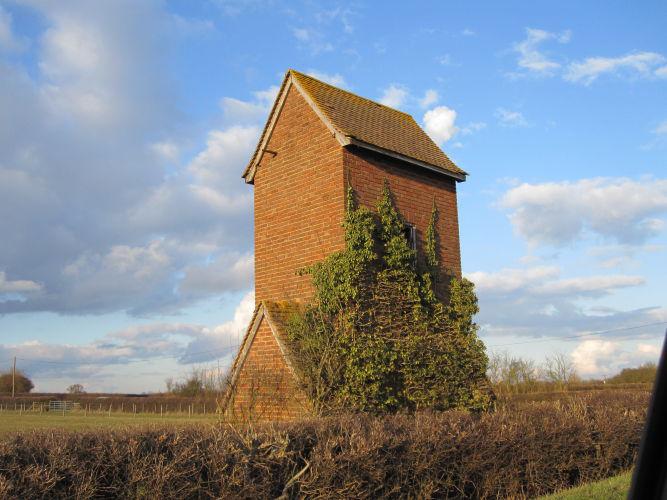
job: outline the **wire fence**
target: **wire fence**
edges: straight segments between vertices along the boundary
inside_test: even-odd
[[[153,416],[170,417],[168,416],[185,417],[215,415],[221,414],[219,401],[215,400],[195,401],[164,401],[159,402],[151,401],[135,402],[129,403],[116,401],[112,402],[82,402],[51,400],[52,401],[30,400],[24,397],[22,401],[0,402],[0,415],[5,414],[32,415],[36,414],[70,415],[84,416],[141,415],[149,414]]]

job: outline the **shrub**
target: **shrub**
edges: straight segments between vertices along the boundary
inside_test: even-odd
[[[451,412],[375,417],[367,415],[344,416],[275,426],[237,428],[226,426],[70,433],[50,430],[5,437],[0,443],[0,496],[4,498],[274,498],[278,497],[351,498],[529,498],[610,476],[630,468],[635,458],[646,409],[648,392],[616,391],[584,396],[571,396],[559,401],[523,403],[488,413]]]
[[[15,384],[15,393],[29,393],[34,387],[33,381],[22,372],[17,370],[15,374],[14,384]],[[12,372],[0,373],[0,392],[7,393],[12,393],[12,381],[13,379]]]
[[[655,379],[657,372],[657,365],[654,363],[646,363],[636,368],[627,368],[608,380],[608,382],[613,384],[632,383],[652,383]]]

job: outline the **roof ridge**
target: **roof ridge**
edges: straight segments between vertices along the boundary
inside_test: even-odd
[[[304,77],[315,81],[319,83],[327,86],[350,95],[354,97],[373,104],[387,109],[397,113],[399,113],[408,117],[414,121],[414,117],[410,114],[406,112],[400,110],[383,104],[374,100],[367,98],[355,93],[337,86],[328,83],[314,77],[310,75],[303,73],[293,69],[289,69],[287,73],[295,75],[298,77]]]

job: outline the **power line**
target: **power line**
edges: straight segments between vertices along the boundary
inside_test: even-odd
[[[662,325],[666,325],[667,321],[660,321],[662,322],[649,323],[645,324],[619,328],[600,331],[577,334],[569,336],[551,337],[518,342],[499,344],[490,345],[486,347],[500,347],[535,343],[548,342],[556,340],[561,340],[581,338],[623,331],[633,330],[648,327]],[[636,336],[626,337],[627,338],[632,338]]]

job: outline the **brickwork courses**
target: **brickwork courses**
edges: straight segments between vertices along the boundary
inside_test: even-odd
[[[256,152],[243,178],[254,186],[255,248],[255,298],[258,310],[266,312],[243,359],[240,352],[234,365],[234,382],[227,405],[227,412],[245,419],[284,420],[307,415],[309,406],[289,365],[288,355],[278,341],[285,332],[268,318],[277,317],[273,303],[302,304],[312,299],[314,292],[309,274],[299,275],[298,271],[325,258],[345,245],[342,224],[345,212],[347,186],[352,186],[358,203],[375,210],[384,182],[388,182],[397,207],[407,222],[416,228],[418,258],[423,259],[423,242],[434,202],[439,214],[437,226],[440,265],[444,274],[461,275],[456,182],[465,178],[465,173],[452,163],[452,176],[439,168],[429,169],[396,156],[356,146],[351,139],[342,139],[325,115],[341,104],[336,100],[328,110],[320,110],[296,84],[290,85],[294,73],[288,72]],[[311,79],[307,84],[326,86],[321,95],[331,93],[344,101],[350,94]],[[381,112],[391,117],[394,112],[403,123],[407,115],[383,106]],[[352,94],[356,103],[366,106],[382,106]],[[442,154],[445,167],[452,162]]]

